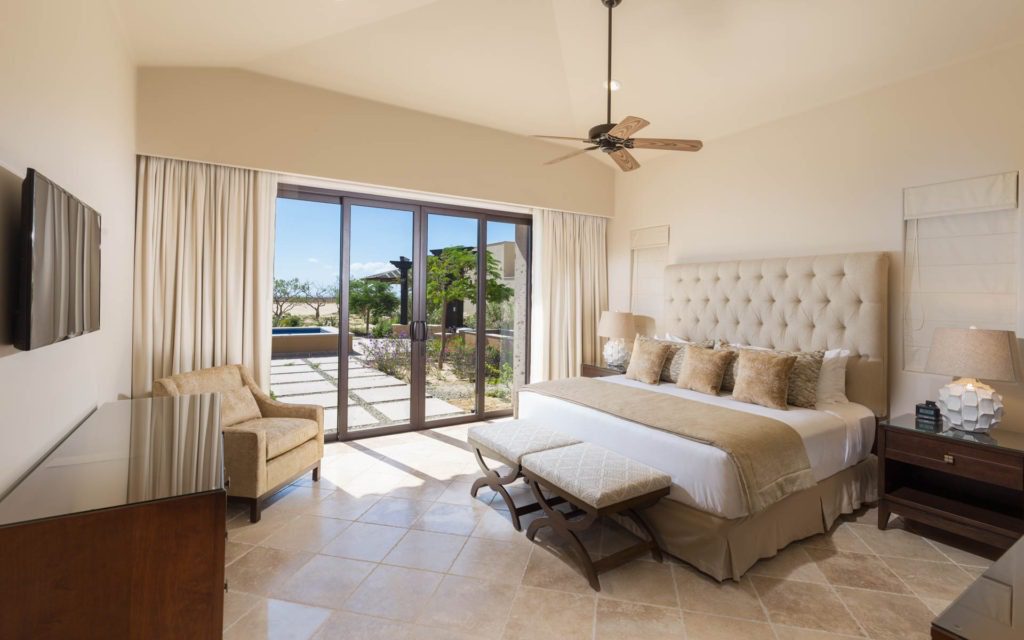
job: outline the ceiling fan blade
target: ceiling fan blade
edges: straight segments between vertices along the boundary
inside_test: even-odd
[[[640,167],[640,165],[632,155],[625,149],[620,149],[608,154],[624,172],[632,171]]]
[[[530,137],[545,139],[562,140],[566,140],[582,142],[591,142],[587,139],[583,139],[576,137],[550,136],[542,135],[534,135]]]
[[[666,150],[689,151],[697,151],[701,149],[703,145],[701,141],[697,140],[664,139],[650,138],[639,138],[630,140],[632,148],[641,149],[655,149]]]
[[[546,165],[551,165],[571,158],[596,149],[600,147],[594,146],[587,148],[573,152],[544,163]]]
[[[624,139],[631,137],[635,133],[651,123],[641,118],[632,116],[628,116],[619,123],[606,134],[609,136]]]

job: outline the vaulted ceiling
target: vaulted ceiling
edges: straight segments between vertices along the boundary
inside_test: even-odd
[[[605,32],[607,13],[598,0],[115,0],[139,65],[237,67],[375,100],[523,134],[579,135],[604,119]],[[711,139],[909,77],[1015,41],[1024,35],[1024,3],[1019,0],[625,0],[615,11],[615,77],[624,87],[616,93],[613,120],[632,113],[654,123],[643,133],[650,136]]]

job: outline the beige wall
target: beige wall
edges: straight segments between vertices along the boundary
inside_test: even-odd
[[[629,308],[629,230],[654,225],[671,224],[670,263],[750,257],[786,256],[874,250],[893,252],[894,272],[892,277],[890,350],[891,410],[896,413],[912,410],[914,404],[935,395],[942,378],[902,372],[900,286],[903,235],[901,190],[908,186],[1024,169],[1024,44],[735,135],[709,141],[700,153],[646,157],[642,170],[616,177],[616,214],[610,230],[610,300],[612,308]],[[1021,390],[1010,389],[1018,404]]]
[[[36,168],[102,213],[102,327],[101,331],[31,352],[13,351],[8,323],[0,323],[0,493],[96,405],[130,392],[134,196],[134,70],[117,24],[107,2],[72,0],[45,2],[0,1],[0,175],[0,282],[10,278],[10,241],[16,230],[18,199],[16,186],[27,167]],[[0,291],[0,315],[9,316],[14,298]]]
[[[581,158],[549,168],[542,163],[569,151],[566,147],[240,70],[200,68],[142,68],[138,76],[138,148],[140,153],[233,165],[511,203],[598,214],[611,215],[613,203],[612,168],[592,158]],[[543,99],[538,97],[538,108],[543,108]]]

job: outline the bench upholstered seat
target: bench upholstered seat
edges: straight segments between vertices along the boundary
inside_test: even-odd
[[[599,446],[587,442],[529,454],[522,459],[523,467],[544,481],[546,485],[557,487],[593,508],[598,509],[652,493],[670,487],[671,481],[670,476],[654,468]]]
[[[524,456],[539,452],[580,443],[578,439],[572,438],[546,426],[524,421],[512,421],[474,426],[469,430],[467,438],[470,445],[475,447],[479,446],[502,458],[502,461],[512,464],[519,464]]]

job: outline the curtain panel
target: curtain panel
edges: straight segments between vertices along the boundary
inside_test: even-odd
[[[607,218],[539,209],[534,211],[534,284],[532,329],[531,382],[578,376],[582,362],[598,363],[601,351],[601,342],[596,330],[601,311],[607,308]]]
[[[239,363],[249,368],[263,389],[269,386],[274,225],[277,178],[275,174],[186,161],[142,156],[138,157],[133,348],[133,396],[149,395],[154,379],[213,366]]]

